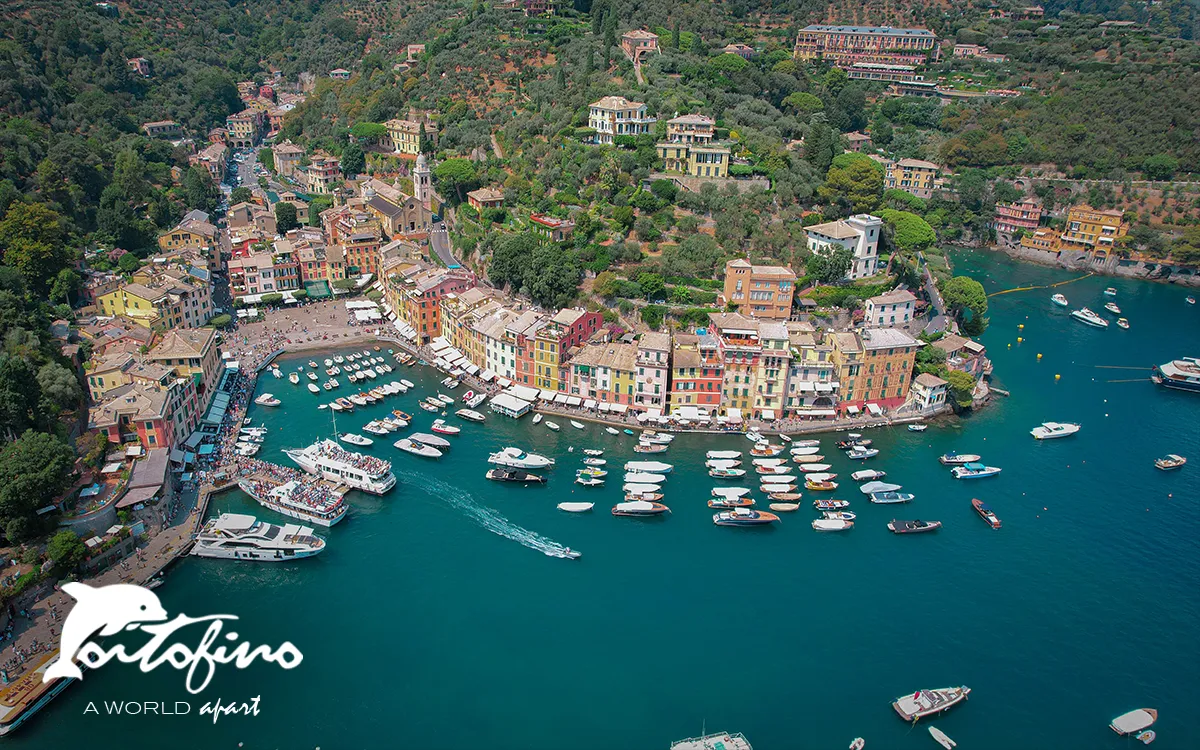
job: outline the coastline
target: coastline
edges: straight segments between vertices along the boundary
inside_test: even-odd
[[[1191,268],[1146,261],[1125,261],[1113,257],[1103,262],[1094,262],[1082,253],[1058,253],[1004,244],[994,244],[983,248],[958,245],[946,245],[956,250],[1000,252],[1015,260],[1041,266],[1165,284],[1173,284],[1190,288],[1200,288],[1200,272]]]

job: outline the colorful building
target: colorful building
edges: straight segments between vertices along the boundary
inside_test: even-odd
[[[441,300],[449,294],[459,294],[476,285],[475,275],[466,269],[428,268],[419,263],[408,266],[407,273],[393,273],[384,281],[384,295],[387,302],[397,316],[419,333],[419,343],[427,343],[430,339],[442,335],[441,314]]]
[[[644,56],[653,53],[659,52],[658,35],[642,29],[635,29],[623,34],[621,38],[621,47],[627,58],[635,62],[640,62]]]
[[[483,187],[467,193],[468,204],[473,208],[480,212],[489,209],[502,208],[504,204],[504,194],[502,189],[495,187]]]
[[[727,304],[736,305],[739,313],[756,318],[779,320],[787,320],[791,314],[797,276],[790,268],[779,266],[756,266],[743,259],[735,259],[726,262],[724,285],[724,296]]]
[[[762,347],[759,337],[760,321],[735,313],[713,313],[709,315],[711,333],[715,334],[721,356],[724,376],[721,405],[721,414],[731,415],[731,410],[737,410],[737,415],[749,415],[755,404],[757,385],[756,380]]]
[[[632,405],[636,388],[637,348],[636,344],[608,343],[596,343],[583,346],[572,358],[570,365],[570,394],[602,403]]]
[[[928,29],[863,26],[840,26],[816,24],[803,28],[798,34],[794,50],[795,56],[801,59],[820,59],[831,64],[840,66],[863,62],[917,65],[923,64],[927,56],[937,59],[939,52],[936,36]]]
[[[207,401],[206,395],[212,392],[217,383],[221,369],[221,356],[216,341],[216,331],[211,328],[182,328],[168,331],[159,342],[148,352],[147,359],[170,369],[177,378],[190,378],[195,381],[197,394],[201,397],[202,404]]]
[[[714,142],[715,134],[715,121],[706,116],[698,114],[688,114],[675,117],[667,122],[666,140],[655,145],[659,158],[663,160],[665,171],[686,174],[695,177],[727,178],[731,152],[728,146]]]
[[[995,228],[998,233],[1014,234],[1018,231],[1033,232],[1038,230],[1043,212],[1041,200],[1034,197],[1027,197],[1016,203],[997,203],[995,209]]]
[[[656,120],[653,116],[648,115],[646,104],[628,100],[620,96],[607,96],[589,105],[589,127],[596,132],[593,137],[594,143],[612,145],[616,137],[625,136],[635,136],[649,132]]]
[[[892,327],[910,322],[915,317],[916,298],[910,291],[900,289],[888,292],[868,299],[865,304],[865,320],[868,325],[883,327]]]
[[[808,240],[808,250],[814,254],[823,256],[844,249],[849,250],[853,259],[844,280],[855,280],[874,276],[878,269],[878,245],[882,230],[882,219],[868,214],[858,214],[847,219],[809,226],[805,230]]]
[[[88,430],[103,432],[113,445],[139,444],[146,450],[173,447],[193,431],[200,418],[201,410],[198,403],[194,381],[189,378],[174,378],[164,385],[157,384],[131,383],[107,393],[107,400],[89,409]]]
[[[827,418],[835,416],[839,395],[838,368],[833,355],[834,351],[833,336],[817,329],[808,322],[789,322],[787,326],[791,353],[787,378],[784,412],[787,417],[814,418]]]
[[[272,152],[274,159],[274,167],[277,174],[281,177],[293,177],[300,166],[305,154],[305,149],[289,141],[285,141],[272,147]]]
[[[711,414],[717,413],[720,408],[724,383],[724,372],[719,340],[711,334],[691,334],[679,333],[674,336],[672,343],[671,372],[669,399],[670,412],[674,413],[684,406],[692,406],[706,409]]]
[[[531,213],[530,218],[530,229],[543,240],[547,242],[563,242],[571,239],[575,225],[574,220],[554,217],[545,214]]]
[[[906,333],[896,328],[865,328],[858,337],[861,354],[857,376],[853,378],[853,388],[843,388],[843,405],[864,408],[874,413],[878,409],[892,408],[903,404],[908,395],[916,352],[924,345]]]
[[[1104,257],[1114,248],[1116,241],[1127,235],[1130,227],[1120,210],[1111,209],[1105,210],[1095,209],[1085,203],[1071,207],[1068,211],[1064,228],[1059,237],[1059,251],[1068,250],[1090,252],[1099,257]]]
[[[384,123],[394,153],[409,155],[414,157],[420,153],[421,141],[420,137],[421,131],[421,125],[418,121],[403,119],[392,119]]]
[[[787,381],[791,358],[790,337],[787,325],[783,322],[771,321],[759,322],[759,336],[760,354],[757,360],[754,376],[754,402],[752,408],[753,418],[769,421],[783,417],[787,394]]]
[[[637,372],[635,393],[631,407],[641,411],[656,410],[660,413],[668,413],[670,407],[668,403],[671,345],[670,335],[666,333],[651,332],[642,335],[637,344],[636,357]]]
[[[897,189],[927,200],[933,196],[936,186],[936,182],[940,169],[939,165],[930,162],[917,159],[906,158],[898,161],[884,161],[886,171],[885,184],[886,189]]]

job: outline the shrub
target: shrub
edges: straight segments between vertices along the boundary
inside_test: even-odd
[[[223,328],[229,325],[232,321],[232,317],[228,314],[223,314],[214,317],[210,320],[209,325],[214,328]]]

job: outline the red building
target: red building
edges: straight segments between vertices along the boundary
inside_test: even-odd
[[[708,409],[714,414],[721,402],[724,371],[722,358],[717,337],[710,335],[676,334],[672,342],[672,376],[669,393],[669,410],[674,413],[682,406],[695,406]]]
[[[1036,198],[1028,197],[1016,203],[996,205],[995,228],[998,233],[1014,233],[1019,230],[1034,232],[1039,228],[1041,216],[1043,211],[1041,201]]]

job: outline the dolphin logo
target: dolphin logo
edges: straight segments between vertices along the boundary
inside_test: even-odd
[[[119,584],[96,588],[80,583],[65,583],[61,588],[77,601],[64,623],[61,638],[59,656],[43,674],[43,683],[55,678],[69,678],[82,679],[82,672],[73,661],[75,655],[88,639],[98,631],[103,636],[112,635],[131,625],[166,620],[167,614],[154,593],[137,585]]]

